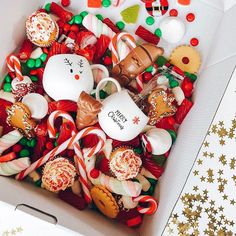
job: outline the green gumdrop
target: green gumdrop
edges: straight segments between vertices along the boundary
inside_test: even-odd
[[[41,66],[42,62],[40,58],[37,58],[35,61],[35,67],[38,68]]]
[[[19,141],[20,143],[21,144],[24,146],[27,144],[28,139],[24,137]]]
[[[35,60],[33,59],[28,59],[26,63],[28,68],[34,68],[35,66]]]
[[[3,90],[6,92],[11,92],[11,90],[12,88],[10,83],[5,83],[3,87]]]
[[[35,186],[40,187],[41,187],[42,181],[40,180],[42,179],[38,180],[35,182]]]
[[[44,62],[45,62],[47,58],[47,54],[45,53],[43,53],[40,57],[41,61]]]
[[[22,149],[19,154],[20,157],[29,157],[30,155],[30,154],[29,150],[25,149]]]
[[[176,141],[177,135],[175,131],[171,130],[167,130],[171,136],[172,140],[172,144],[173,143]]]
[[[44,8],[49,14],[50,11],[51,3],[47,3]]]
[[[83,20],[83,17],[81,15],[78,15],[74,16],[74,23],[77,24],[81,24]]]
[[[135,148],[134,151],[135,153],[140,154],[142,153],[142,149],[140,148]]]
[[[137,4],[132,6],[128,8],[127,8],[120,13],[124,22],[128,24],[133,24],[131,23],[135,24],[137,21],[139,14],[140,6],[141,5]]]
[[[146,18],[146,24],[149,25],[153,25],[155,21],[153,17],[150,16]]]
[[[153,70],[153,66],[149,66],[148,69],[147,67],[145,71],[148,72],[152,72]]]
[[[179,86],[179,82],[173,79],[174,80],[172,80],[169,82],[170,88],[174,88]]]
[[[109,7],[111,5],[111,1],[109,0],[103,0],[102,2],[102,6],[105,7]]]
[[[120,21],[116,23],[116,26],[121,30],[122,30],[126,27],[125,26],[124,22]]]
[[[161,67],[167,63],[168,61],[165,57],[161,56],[159,56],[156,62],[157,62],[158,66]]]
[[[82,17],[83,19],[87,14],[88,16],[88,12],[86,11],[81,12],[80,14]]]
[[[160,28],[157,28],[155,31],[155,35],[159,37],[159,39],[162,35],[162,32]]]
[[[185,76],[186,76],[193,82],[195,82],[197,79],[197,75],[189,73],[190,72],[184,72]]]
[[[7,74],[4,79],[6,83],[11,83],[12,80],[9,74]]]
[[[26,144],[28,147],[32,147],[29,145],[31,145],[30,142],[30,140],[28,140]]]
[[[103,21],[104,18],[103,17],[101,14],[97,14],[96,16],[99,20]]]
[[[74,24],[74,15],[72,18],[72,19],[67,23],[71,25]]]
[[[30,77],[30,78],[33,82],[37,82],[39,80],[38,77],[37,77],[33,75],[31,76]]]
[[[101,89],[99,93],[100,99],[104,99],[109,95],[104,91],[102,90]]]

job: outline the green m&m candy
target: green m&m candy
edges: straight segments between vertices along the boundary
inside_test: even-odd
[[[26,63],[28,68],[34,68],[35,66],[35,60],[33,59],[28,59]]]
[[[81,12],[80,14],[82,17],[83,19],[87,14],[88,16],[88,12],[86,11]]]
[[[99,20],[103,21],[103,16],[101,14],[97,14],[96,16]]]
[[[7,74],[4,79],[6,83],[11,83],[12,80],[9,74]]]
[[[81,24],[83,20],[83,17],[81,15],[78,15],[74,16],[74,23],[77,24]]]
[[[51,3],[47,3],[44,8],[49,14],[50,11]]]
[[[30,77],[30,78],[33,82],[37,82],[39,80],[38,77],[37,77],[33,75],[31,76]]]
[[[46,53],[42,53],[44,54],[41,54],[40,58],[42,62],[45,62],[47,58],[47,54]]]
[[[22,149],[19,154],[20,157],[29,157],[30,155],[30,154],[29,150],[25,149]]]
[[[11,90],[12,88],[10,83],[5,83],[3,87],[3,90],[6,92],[11,92]]]
[[[169,83],[170,87],[170,88],[174,88],[179,86],[179,82],[174,79],[172,79],[172,81],[171,79]]]
[[[23,137],[20,141],[21,146],[22,145],[26,145],[28,140],[27,138]]]
[[[37,58],[35,61],[35,67],[38,68],[41,66],[42,62],[40,58]]]
[[[122,30],[126,27],[125,26],[124,22],[120,21],[116,23],[116,26],[121,30]]]
[[[177,135],[175,131],[171,130],[167,130],[171,136],[172,140],[172,144],[173,143],[176,141]]]
[[[161,29],[159,28],[158,27],[155,31],[155,35],[159,37],[159,39],[162,35]]]

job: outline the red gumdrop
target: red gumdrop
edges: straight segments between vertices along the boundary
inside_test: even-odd
[[[72,31],[76,33],[80,32],[78,31],[80,30],[78,25],[74,24],[70,27],[70,31]],[[75,38],[76,38],[76,37],[75,36]]]
[[[16,153],[18,153],[22,150],[22,146],[20,144],[16,144],[12,147],[12,151]]]
[[[196,38],[192,38],[190,41],[190,43],[193,47],[198,46],[199,42],[200,41]]]
[[[112,64],[112,60],[111,57],[107,56],[106,55],[103,61],[104,65],[108,66]]]
[[[186,18],[188,22],[193,22],[195,19],[195,15],[192,13],[188,13],[190,14],[187,14]]]
[[[153,77],[151,73],[150,72],[146,72],[145,73],[144,72],[142,76],[143,80],[144,84],[145,83],[149,82],[152,78]]]
[[[70,30],[71,26],[70,24],[66,23],[63,25],[63,29],[64,33],[66,33]]]
[[[84,210],[87,206],[87,204],[84,198],[79,196],[75,194],[69,189],[68,189],[64,191],[60,191],[58,195],[60,199],[71,205],[76,208],[80,210]]]
[[[142,223],[142,218],[140,215],[136,217],[128,220],[127,219],[126,223],[128,227],[136,227]]]
[[[49,141],[48,141],[45,146],[46,146],[46,149],[50,151],[51,150],[55,147],[54,146],[53,142]]]
[[[61,5],[64,7],[68,7],[70,4],[70,0],[61,0]]]
[[[191,81],[188,77],[185,77],[182,83],[181,87],[184,93],[185,97],[190,97],[192,93],[193,87],[193,85]]]
[[[109,160],[107,158],[103,157],[99,163],[98,168],[104,173],[108,173],[110,171],[109,164]]]
[[[100,173],[99,174],[99,170],[98,170],[94,168],[94,170],[93,168],[90,172],[90,176],[95,179],[98,178]]]
[[[178,11],[175,9],[171,9],[169,13],[169,15],[173,17],[177,17],[178,15]]]

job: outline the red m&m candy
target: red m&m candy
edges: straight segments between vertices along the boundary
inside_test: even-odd
[[[187,14],[186,18],[188,22],[193,22],[195,19],[195,15],[192,13],[188,13],[190,14]]]
[[[177,17],[178,15],[178,11],[175,9],[171,9],[169,13],[169,15],[173,17]]]
[[[190,41],[190,44],[195,47],[196,46],[198,46],[199,42],[200,41],[196,38],[192,38]]]

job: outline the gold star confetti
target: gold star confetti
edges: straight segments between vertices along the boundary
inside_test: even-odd
[[[228,199],[228,195],[224,194],[223,197],[224,200],[227,200]]]
[[[224,165],[228,164],[227,163],[225,156],[226,158],[226,156],[222,154],[219,158],[219,161]]]
[[[199,175],[199,171],[195,170],[193,173],[194,175],[195,176]]]
[[[203,164],[203,160],[200,159],[197,161],[198,165],[202,165]]]
[[[232,199],[231,201],[230,199],[230,204],[232,205],[236,205],[234,204],[236,203],[234,199]]]
[[[205,141],[204,144],[205,147],[209,147],[209,142]]]
[[[193,189],[193,191],[198,191],[199,187],[198,189],[198,186],[194,186]]]
[[[225,145],[225,141],[222,139],[219,141],[220,145],[224,146]]]

